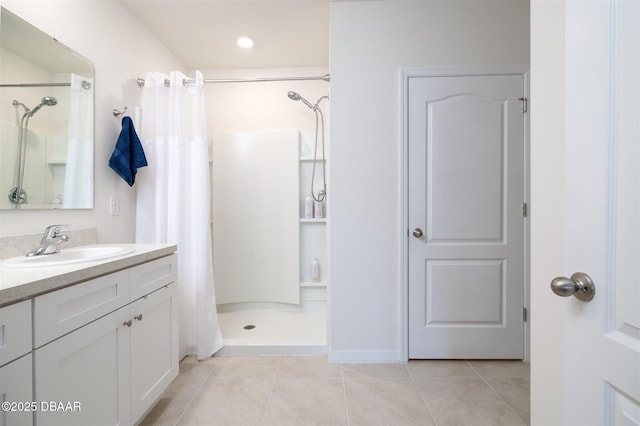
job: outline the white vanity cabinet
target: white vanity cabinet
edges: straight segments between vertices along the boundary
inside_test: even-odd
[[[138,422],[178,373],[176,255],[171,255],[34,298],[34,363],[35,379],[34,399],[45,408],[36,411],[36,424],[84,425],[113,424],[127,425]]]
[[[0,425],[31,425],[33,421],[33,414],[29,407],[25,409],[24,404],[32,401],[32,371],[31,344],[31,301],[23,301],[0,309],[0,402],[9,402],[13,404],[0,410]]]

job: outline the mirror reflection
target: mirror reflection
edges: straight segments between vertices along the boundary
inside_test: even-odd
[[[4,8],[0,9],[0,209],[14,209],[93,208],[93,64],[73,51]]]

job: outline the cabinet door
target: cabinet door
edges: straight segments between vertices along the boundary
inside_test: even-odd
[[[131,330],[131,409],[133,422],[137,421],[161,395],[169,384],[178,375],[178,347],[176,297],[177,284],[173,283],[154,292],[138,300],[130,305],[130,315],[134,320]]]
[[[0,308],[0,366],[9,362],[31,351],[32,347],[32,338],[31,301],[28,300]]]
[[[0,368],[0,402],[5,402],[16,403],[16,406],[9,406],[9,410],[4,409],[0,411],[0,426],[8,426],[31,425],[33,422],[33,415],[32,411],[23,409],[24,404],[33,401],[32,390],[32,355],[29,354]]]
[[[130,349],[130,328],[124,323],[130,319],[128,305],[101,318],[34,351],[35,363],[35,402],[56,403],[36,412],[36,423],[50,425],[100,425],[131,424],[130,411],[130,362],[128,357]]]

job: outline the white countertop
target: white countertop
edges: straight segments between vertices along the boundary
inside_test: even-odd
[[[130,248],[134,251],[118,257],[94,261],[51,267],[23,268],[14,268],[2,267],[0,262],[0,307],[27,299],[74,284],[152,260],[169,255],[177,251],[176,244],[104,244],[104,246],[117,246]]]

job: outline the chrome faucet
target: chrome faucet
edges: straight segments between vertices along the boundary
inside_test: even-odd
[[[59,234],[62,227],[67,225],[51,225],[46,228],[41,239],[39,246],[25,255],[28,257],[52,254],[60,252],[60,244],[69,240],[68,236]]]

